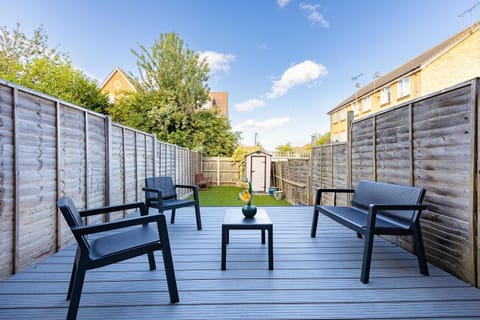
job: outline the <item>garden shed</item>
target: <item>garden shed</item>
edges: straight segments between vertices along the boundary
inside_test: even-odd
[[[272,156],[270,154],[260,151],[256,151],[246,155],[245,158],[246,175],[248,179],[252,184],[253,191],[258,192],[267,192],[270,186],[271,176],[271,160]]]

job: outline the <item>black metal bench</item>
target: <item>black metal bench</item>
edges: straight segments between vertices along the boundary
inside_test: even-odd
[[[428,276],[428,268],[423,243],[419,219],[422,211],[427,208],[422,203],[425,193],[425,188],[406,186],[362,180],[358,184],[356,189],[317,189],[311,231],[311,237],[315,237],[317,228],[319,212],[349,228],[357,232],[358,238],[364,236],[364,246],[362,270],[360,281],[368,284],[371,263],[371,259],[374,235],[413,235],[415,249],[421,273]],[[336,206],[336,193],[352,193],[351,207]],[[334,206],[321,205],[322,194],[327,192],[334,193]]]

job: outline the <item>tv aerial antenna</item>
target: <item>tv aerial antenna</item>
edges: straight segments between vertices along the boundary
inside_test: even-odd
[[[356,82],[362,75],[363,77],[363,73],[361,73],[357,75],[352,77],[352,79],[351,77],[352,82]],[[358,81],[355,85],[356,88],[359,88],[360,87],[360,83]]]
[[[472,13],[475,8],[480,5],[480,1],[479,1],[463,12],[458,15],[459,18],[464,18],[468,13],[470,17],[470,24],[473,24],[473,17]]]

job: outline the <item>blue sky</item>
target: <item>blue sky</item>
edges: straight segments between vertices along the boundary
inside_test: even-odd
[[[13,29],[16,23],[20,23],[22,33],[30,34],[42,24],[48,36],[50,46],[68,54],[75,65],[100,83],[117,67],[136,75],[136,60],[130,49],[138,49],[139,44],[150,47],[161,33],[176,32],[189,48],[207,57],[211,66],[209,85],[212,91],[227,91],[229,95],[229,116],[234,129],[242,132],[243,144],[252,145],[257,131],[259,142],[269,150],[286,143],[298,146],[310,142],[310,135],[329,132],[329,120],[326,113],[355,91],[355,83],[351,77],[362,74],[357,80],[362,86],[372,81],[375,71],[383,75],[480,19],[480,0],[242,0],[81,0],[0,0],[0,25]],[[476,7],[469,13],[459,16],[471,7]]]

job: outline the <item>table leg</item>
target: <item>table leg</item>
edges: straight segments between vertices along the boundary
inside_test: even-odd
[[[261,231],[261,238],[262,244],[265,244],[265,228],[262,228]]]
[[[269,270],[273,270],[274,269],[273,256],[273,226],[268,228],[268,254],[269,266]]]
[[[222,226],[222,238],[221,257],[221,270],[226,270],[226,247],[228,240],[228,234],[229,230],[224,226]]]

